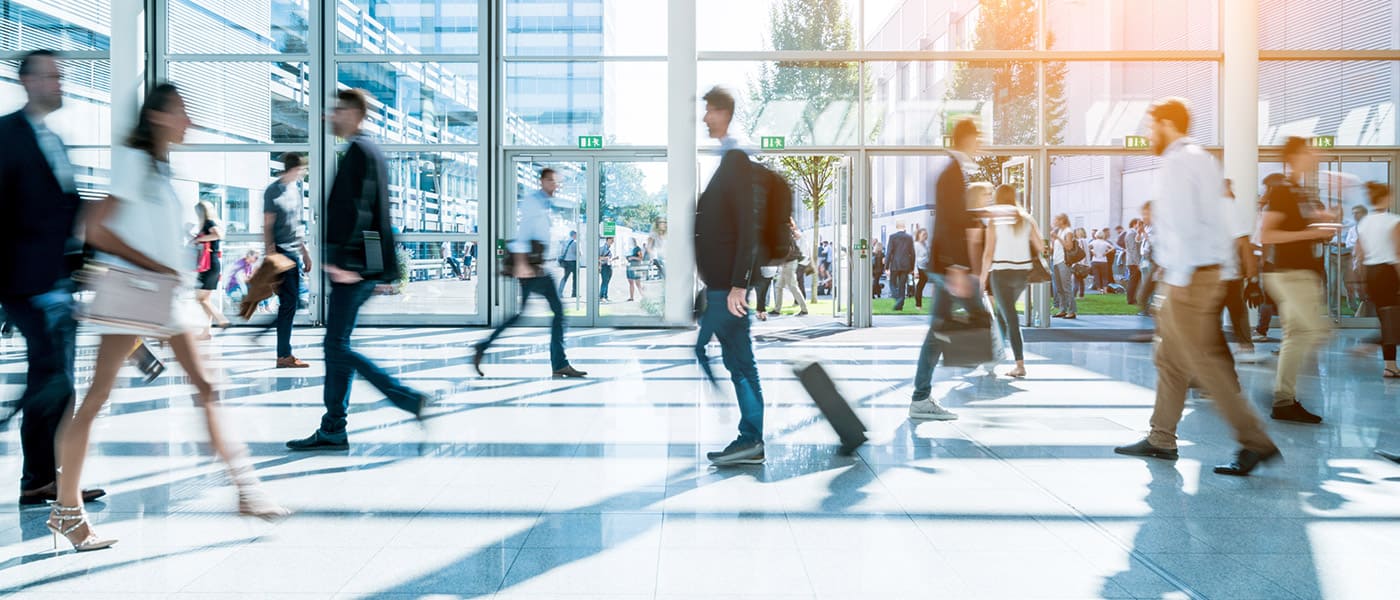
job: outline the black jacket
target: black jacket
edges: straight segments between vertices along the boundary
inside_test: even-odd
[[[888,267],[891,272],[912,272],[915,267],[914,239],[907,233],[903,231],[897,231],[888,238],[887,244],[888,250],[887,257]]]
[[[0,117],[0,143],[5,149],[0,155],[0,297],[12,299],[24,298],[50,291],[71,274],[70,264],[65,254],[67,250],[82,246],[74,239],[75,223],[82,202],[76,193],[65,193],[40,147],[32,125],[21,111]]]
[[[929,261],[929,270],[937,274],[944,273],[951,265],[971,269],[972,265],[968,255],[967,230],[974,227],[966,206],[966,181],[957,158],[953,158],[936,179],[935,194],[934,219]]]
[[[698,200],[694,236],[696,263],[700,278],[709,289],[748,288],[755,265],[758,238],[759,216],[756,211],[753,171],[749,158],[742,150],[734,149],[725,153],[718,168]]]
[[[383,281],[394,281],[398,279],[401,267],[397,261],[395,238],[392,227],[386,162],[378,147],[366,138],[357,136],[350,144],[341,159],[326,202],[324,246],[324,264],[331,264],[350,271],[364,274],[366,267],[363,231],[376,231],[380,234],[384,272],[375,277]]]

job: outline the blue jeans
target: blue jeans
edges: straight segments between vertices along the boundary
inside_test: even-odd
[[[373,294],[377,282],[363,281],[354,284],[332,283],[329,295],[324,346],[326,369],[324,388],[324,401],[326,412],[322,419],[321,431],[333,434],[343,432],[346,428],[352,378],[358,373],[384,394],[389,401],[399,408],[415,414],[421,407],[422,393],[407,386],[375,364],[367,357],[350,348],[350,340],[361,307]]]
[[[706,307],[699,320],[699,331],[695,351],[705,374],[713,380],[705,347],[711,337],[717,337],[721,345],[723,363],[730,374],[740,411],[739,434],[738,440],[743,443],[754,443],[762,441],[764,403],[750,333],[750,317],[737,317],[730,313],[727,306],[728,291],[706,290]]]
[[[960,305],[968,312],[970,319],[977,321],[985,321],[991,319],[986,311],[980,294],[976,293],[966,298],[955,297],[947,289],[944,276],[935,274],[930,277],[933,290],[930,326],[920,351],[914,381],[914,389],[912,397],[914,401],[926,400],[930,397],[932,379],[935,368],[942,355],[942,342],[935,333],[943,323],[952,317],[955,304]],[[980,284],[976,283],[974,278],[973,289],[979,289]]]
[[[294,318],[299,302],[300,283],[302,266],[301,258],[299,253],[288,253],[284,251],[278,251],[285,257],[293,261],[294,267],[283,275],[276,293],[279,303],[278,312],[276,320],[277,338],[277,358],[292,356],[291,338]]]
[[[555,372],[569,367],[569,363],[565,355],[564,344],[564,312],[559,292],[550,276],[546,274],[538,277],[518,279],[521,292],[520,311],[505,321],[494,330],[488,338],[476,345],[476,352],[484,353],[495,340],[507,329],[513,326],[522,315],[531,295],[537,294],[543,297],[552,311],[550,348],[551,366]]]
[[[996,317],[1004,338],[1010,341],[1016,362],[1024,360],[1022,336],[1015,304],[1028,286],[1029,270],[995,270],[990,273],[989,277],[996,308]]]
[[[9,320],[17,326],[26,340],[27,360],[26,387],[14,409],[23,413],[20,431],[23,460],[20,487],[21,491],[33,490],[54,482],[56,477],[55,435],[62,416],[74,397],[74,368],[76,324],[72,316],[73,301],[71,288],[61,287],[49,292],[28,298],[8,299],[4,304]],[[11,417],[11,413],[3,416],[5,422]]]

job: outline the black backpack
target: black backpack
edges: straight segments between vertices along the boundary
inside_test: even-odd
[[[758,162],[752,162],[754,169],[755,211],[760,220],[759,224],[757,265],[780,265],[794,258],[793,250],[797,247],[789,225],[794,213],[794,201],[792,188],[782,176]]]

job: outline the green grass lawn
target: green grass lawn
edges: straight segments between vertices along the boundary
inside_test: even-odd
[[[1138,311],[1136,306],[1128,305],[1123,294],[1109,295],[1090,294],[1078,300],[1078,314],[1085,315],[1136,315]],[[890,298],[879,298],[873,300],[872,313],[876,315],[927,314],[929,299],[925,298],[925,306],[923,310],[915,308],[913,299],[906,299],[905,308],[902,312],[893,310],[894,300]],[[1018,313],[1024,310],[1023,303],[1017,302]]]

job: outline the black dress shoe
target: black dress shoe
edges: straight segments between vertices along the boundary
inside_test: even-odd
[[[1322,417],[1311,413],[1304,409],[1299,402],[1295,401],[1292,404],[1272,407],[1271,418],[1275,420],[1286,421],[1308,424],[1318,424],[1322,422]]]
[[[57,492],[55,484],[50,484],[39,488],[20,492],[19,505],[26,506],[38,505],[57,501]],[[94,501],[106,495],[106,491],[100,488],[81,490],[82,499],[85,503]]]
[[[1151,444],[1146,438],[1133,444],[1114,448],[1114,453],[1125,455],[1155,458],[1167,460],[1177,460],[1180,452],[1176,449],[1170,449],[1157,447]]]
[[[1397,453],[1378,449],[1374,451],[1377,455],[1397,463],[1400,463],[1400,453]]]
[[[344,450],[349,450],[348,437],[344,431],[334,434],[326,434],[319,429],[306,438],[288,441],[286,445],[291,451]]]
[[[565,368],[554,371],[552,376],[555,378],[581,378],[586,377],[587,373],[576,369],[571,366],[566,366]]]
[[[1239,450],[1234,461],[1226,465],[1219,465],[1214,468],[1214,473],[1235,476],[1248,476],[1258,465],[1275,460],[1281,460],[1281,453],[1275,448],[1261,453],[1246,449]]]

